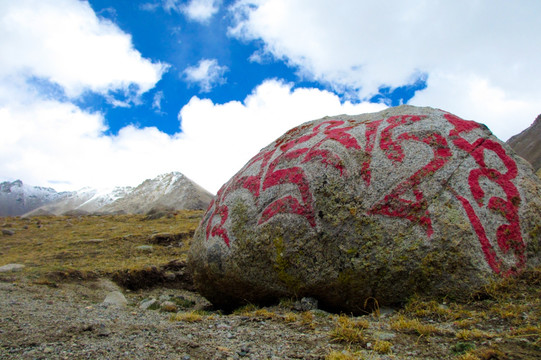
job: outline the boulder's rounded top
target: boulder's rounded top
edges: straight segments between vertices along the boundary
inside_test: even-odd
[[[417,291],[466,297],[496,275],[513,275],[539,259],[539,232],[541,213],[541,183],[506,145],[493,136],[485,125],[463,119],[439,109],[404,105],[375,113],[356,115],[340,115],[307,122],[289,131],[264,148],[222,187],[209,207],[195,236],[189,259],[201,291],[212,301],[236,302],[240,299],[264,301],[281,296],[301,295],[313,297],[330,306],[351,310],[363,299],[374,296],[382,304],[400,302]]]

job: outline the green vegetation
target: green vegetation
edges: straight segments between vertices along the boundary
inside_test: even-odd
[[[192,234],[197,227],[202,215],[202,211],[176,211],[173,217],[147,220],[144,215],[134,215],[72,216],[19,218],[17,217],[3,218],[3,226],[14,231],[13,236],[2,236],[0,244],[1,265],[12,263],[19,263],[25,265],[24,274],[43,283],[52,282],[70,278],[81,279],[103,276],[109,277],[120,272],[133,272],[152,269],[175,260],[185,260],[191,241],[191,236],[185,236],[185,240],[173,246],[153,244],[149,247],[152,235],[159,233],[180,234]]]
[[[227,316],[215,311],[209,312],[194,311],[194,301],[181,298],[172,300],[180,311],[167,316],[173,321],[191,322],[208,326],[217,316],[248,317],[253,323],[266,322],[304,334],[317,334],[320,340],[317,346],[325,348],[326,359],[399,359],[406,351],[411,358],[454,359],[524,359],[541,358],[541,268],[529,269],[518,277],[495,280],[482,291],[461,302],[448,298],[439,298],[415,295],[400,309],[379,308],[377,299],[369,298],[373,306],[363,305],[374,310],[372,314],[360,317],[333,314],[322,311],[295,311],[296,298],[282,299],[276,306],[262,307],[252,304],[243,307]],[[0,227],[14,231],[12,235],[0,236],[0,266],[11,263],[25,264],[21,272],[0,274],[0,281],[9,282],[27,281],[34,284],[60,286],[63,281],[85,281],[103,277],[115,279],[120,284],[128,284],[121,279],[129,278],[140,284],[152,284],[156,277],[164,277],[172,261],[183,262],[191,242],[191,237],[203,213],[199,211],[178,211],[170,218],[148,219],[143,215],[90,216],[15,218],[0,218]],[[275,269],[289,275],[292,256],[287,254],[283,237],[269,237],[269,244],[275,259]],[[180,241],[157,243],[155,235],[168,233]],[[345,269],[340,275],[344,283],[348,283],[357,273]],[[141,249],[142,244],[153,247]],[[281,279],[294,284],[292,279]]]

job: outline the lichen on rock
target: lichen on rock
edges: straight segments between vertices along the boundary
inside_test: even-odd
[[[377,113],[352,116],[343,115],[312,121],[291,130],[255,155],[239,172],[222,187],[210,205],[195,235],[188,261],[197,287],[204,296],[220,307],[234,307],[247,302],[263,303],[275,301],[284,296],[313,297],[325,308],[355,312],[362,312],[367,299],[376,299],[381,306],[403,303],[414,293],[465,299],[495,278],[517,275],[526,268],[540,263],[541,183],[529,167],[519,161],[510,148],[492,135],[486,126],[437,109],[400,106]]]

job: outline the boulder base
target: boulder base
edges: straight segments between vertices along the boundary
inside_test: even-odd
[[[375,300],[382,306],[402,303],[416,293],[464,300],[494,279],[517,274],[532,266],[539,266],[541,255],[541,183],[527,163],[515,155],[509,147],[494,137],[485,126],[436,109],[401,106],[377,113],[352,116],[341,115],[309,122],[291,130],[262,150],[222,187],[211,204],[195,234],[188,261],[198,290],[218,307],[231,308],[247,302],[268,303],[283,297],[313,297],[324,308],[358,313]]]

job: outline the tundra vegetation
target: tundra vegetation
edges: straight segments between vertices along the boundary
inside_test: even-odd
[[[302,341],[308,341],[300,353],[315,359],[401,359],[408,358],[445,359],[528,359],[541,358],[541,267],[527,270],[515,278],[507,278],[492,283],[467,301],[459,302],[444,298],[435,300],[413,295],[400,309],[379,308],[374,298],[374,311],[361,316],[331,313],[320,309],[301,309],[298,305],[300,299],[283,299],[277,304],[265,307],[248,305],[227,314],[210,306],[196,308],[196,302],[185,301],[175,312],[161,311],[160,316],[175,324],[206,329],[228,321],[242,321],[253,328],[253,342],[260,338],[258,332],[267,331],[265,341],[278,343],[283,336],[297,336],[298,342],[290,346],[301,346]],[[186,279],[180,282],[171,280],[166,273],[181,268],[191,243],[191,238],[203,214],[201,211],[177,211],[167,216],[157,218],[138,215],[72,216],[22,218],[18,217],[1,218],[0,227],[9,231],[0,236],[0,264],[24,264],[24,268],[17,272],[0,272],[0,282],[43,288],[60,288],[74,283],[85,284],[104,278],[111,279],[121,286],[131,305],[124,311],[134,311],[140,301],[158,288],[183,287],[191,291]],[[224,344],[213,347],[213,351],[222,352],[225,358],[257,356],[257,346],[235,353]],[[197,346],[198,351],[206,349],[204,343]],[[0,337],[0,348],[6,348],[4,341]],[[145,310],[160,312],[159,307]],[[289,352],[284,358],[294,357]]]

